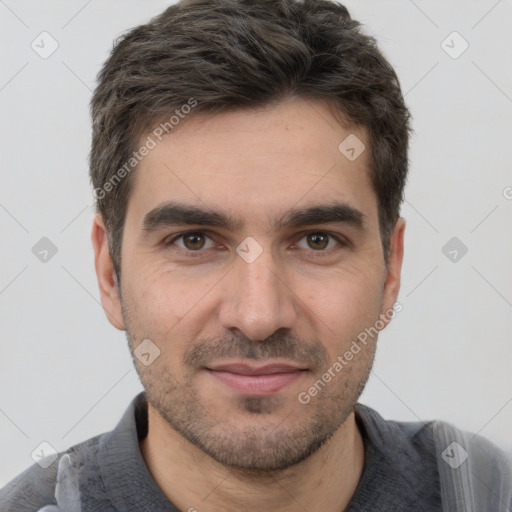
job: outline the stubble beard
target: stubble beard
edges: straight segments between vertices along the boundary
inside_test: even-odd
[[[135,367],[145,391],[147,401],[174,431],[217,462],[225,466],[236,469],[239,474],[251,478],[264,478],[270,474],[292,467],[306,460],[328,442],[350,415],[368,380],[374,360],[374,347],[367,346],[368,353],[360,356],[365,358],[364,371],[355,374],[347,367],[306,405],[300,404],[295,396],[292,410],[287,413],[284,407],[289,399],[276,395],[262,397],[240,396],[236,402],[236,408],[231,418],[220,418],[215,416],[214,410],[203,402],[194,384],[194,372],[180,379],[167,367],[165,353],[149,366],[144,366],[134,355],[133,351],[139,340],[145,339],[133,327],[127,307],[123,303],[123,316],[125,323],[126,335]],[[230,421],[237,415],[243,415],[246,426],[254,418],[252,426],[239,427]],[[323,374],[315,375],[314,382]]]

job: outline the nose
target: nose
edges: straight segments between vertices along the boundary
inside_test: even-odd
[[[220,322],[225,329],[241,332],[248,338],[255,341],[262,341],[280,329],[292,329],[298,318],[297,298],[290,285],[282,268],[274,263],[271,252],[263,252],[254,262],[248,263],[241,257],[236,260],[233,268],[224,281],[223,285],[220,313]]]

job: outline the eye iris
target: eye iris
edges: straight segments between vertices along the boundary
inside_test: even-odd
[[[316,250],[323,249],[327,246],[328,242],[328,238],[326,235],[319,233],[313,233],[309,235],[308,236],[308,242],[311,246],[311,242],[313,242],[313,248]],[[321,246],[314,247],[314,245],[319,243],[320,245]]]
[[[185,235],[184,238],[184,243],[187,248],[193,250],[201,249],[204,245],[204,236],[198,233],[190,233],[192,234]]]

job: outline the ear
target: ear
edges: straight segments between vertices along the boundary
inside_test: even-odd
[[[380,318],[383,320],[386,326],[394,315],[390,316],[391,312],[398,311],[398,306],[394,310],[393,306],[396,302],[400,288],[401,280],[401,273],[404,251],[404,243],[405,219],[400,217],[395,224],[394,230],[390,239],[390,252],[387,267],[387,272],[384,287],[382,307]]]
[[[108,245],[107,231],[103,220],[100,214],[96,213],[93,222],[91,237],[95,256],[95,268],[98,281],[102,306],[109,321],[114,327],[120,330],[125,330],[123,319],[119,289]]]

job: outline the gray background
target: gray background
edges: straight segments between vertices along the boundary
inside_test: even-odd
[[[512,5],[510,1],[349,0],[345,3],[355,18],[363,22],[396,69],[414,119],[410,177],[402,213],[407,220],[405,260],[400,298],[404,308],[380,337],[374,372],[360,401],[377,409],[384,417],[410,421],[440,418],[486,436],[507,450],[512,450],[512,344],[512,228],[512,140],[512,30]],[[90,134],[88,104],[97,74],[118,34],[157,15],[170,1],[28,1],[0,0],[1,68],[0,72],[1,146],[0,229],[1,236],[0,307],[1,342],[0,363],[0,487],[33,462],[30,454],[44,440],[59,450],[113,428],[133,396],[142,389],[132,365],[124,335],[110,326],[99,303],[90,236],[93,198],[86,171]],[[50,238],[58,252],[42,263],[31,250],[42,237]],[[48,31],[60,47],[44,60],[31,47],[32,41],[49,50],[51,41],[41,43],[40,32]],[[456,246],[441,250],[455,236],[469,249],[465,256]],[[464,47],[453,31],[460,33],[470,46],[457,58],[450,57]]]

